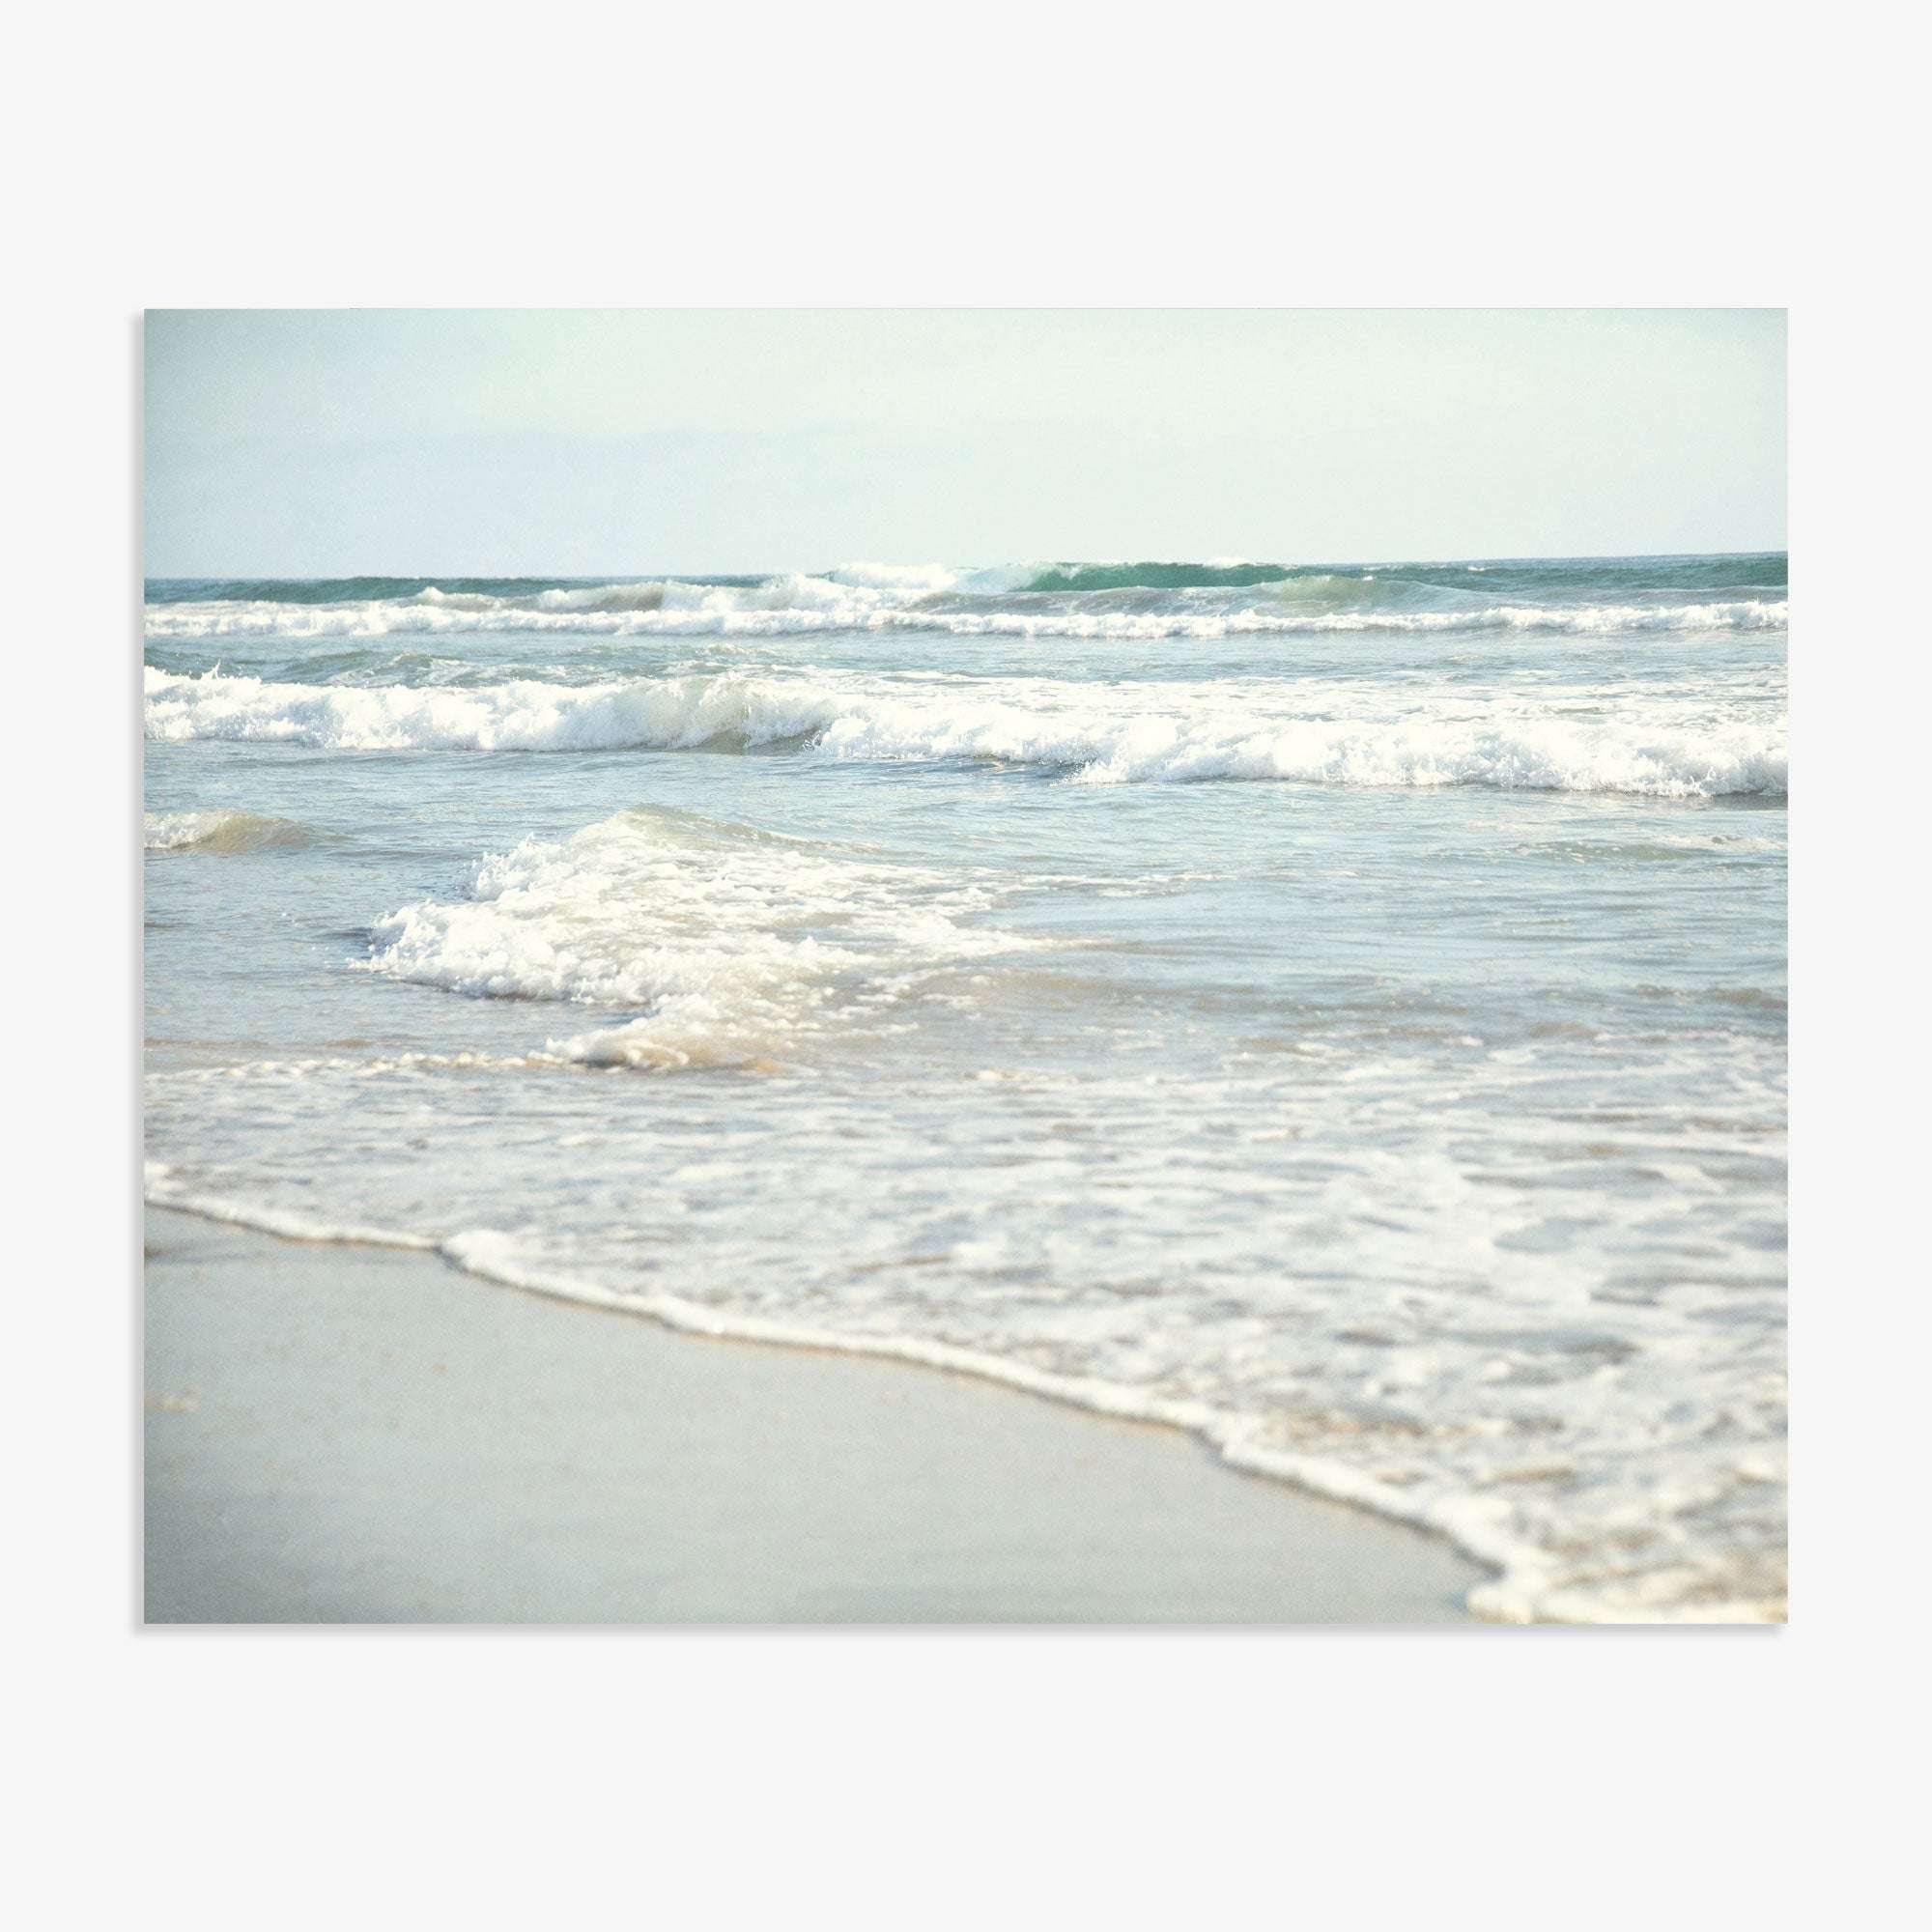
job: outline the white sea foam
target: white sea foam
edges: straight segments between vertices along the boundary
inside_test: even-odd
[[[827,574],[831,582],[842,585],[865,588],[929,592],[952,589],[960,581],[961,572],[944,564],[901,565],[858,560],[842,566]]]
[[[751,584],[710,585],[664,580],[501,595],[426,589],[409,597],[295,605],[271,600],[171,603],[149,607],[146,633],[153,641],[544,632],[613,636],[777,637],[848,631],[898,630],[953,635],[1142,640],[1298,634],[1528,632],[1593,637],[1644,633],[1779,629],[1788,621],[1785,600],[1746,599],[1678,604],[1479,604],[1466,597],[1450,608],[1429,608],[1439,594],[1406,582],[1324,574],[1244,587],[1189,586],[1136,593],[1124,607],[1119,589],[1014,597],[1043,566],[1018,563],[981,571],[855,562],[826,576],[788,574]]]
[[[1231,737],[1221,732],[1191,733],[1159,720],[1129,727],[1075,774],[1083,782],[1115,783],[1137,780],[1285,780],[1348,785],[1416,786],[1473,784],[1501,789],[1559,790],[1688,798],[1745,793],[1781,794],[1788,788],[1783,731],[1744,724],[1686,730],[1527,718],[1491,725],[1462,721],[1359,726],[1311,719]]]
[[[823,581],[847,588],[891,594],[871,608],[885,614],[899,603],[914,606],[926,595],[949,592],[983,597],[1007,595],[1026,588],[1055,566],[1030,561],[981,567],[958,567],[942,564],[897,564],[857,560],[826,573]],[[805,583],[808,597],[817,580],[793,577],[776,581],[790,585]]]
[[[468,899],[408,904],[375,923],[368,969],[385,976],[467,994],[645,1009],[628,1022],[550,1040],[550,1055],[585,1064],[671,1067],[773,1065],[829,1031],[873,1020],[938,968],[1016,949],[1022,942],[971,923],[990,895],[920,868],[674,812],[640,809],[591,825],[562,843],[531,839],[478,864]]]
[[[761,746],[796,741],[832,757],[881,759],[979,758],[1062,769],[1091,784],[1136,781],[1288,780],[1326,784],[1579,790],[1681,798],[1786,790],[1786,739],[1782,718],[1576,718],[1520,704],[1456,702],[1392,715],[1341,716],[1310,699],[1309,687],[1113,685],[1013,679],[943,686],[834,673],[753,675],[735,672],[578,686],[523,681],[471,689],[291,685],[216,674],[183,676],[148,670],[146,733],[155,740],[231,739],[294,743],[333,750],[574,752]]]
[[[149,1048],[154,1197],[315,1238],[402,1238],[484,1273],[696,1328],[903,1356],[1196,1430],[1231,1461],[1434,1527],[1498,1568],[1474,1606],[1501,1618],[1777,1617],[1782,1607],[1783,812],[1756,809],[1785,784],[1782,601],[1775,565],[1411,566],[1292,575],[1220,559],[1210,565],[1006,566],[1001,576],[878,564],[743,585],[381,582],[233,587],[261,602],[153,607],[191,643],[211,613],[270,641],[171,651],[148,680],[151,798],[174,805],[295,796],[316,823],[355,829],[356,866],[151,862],[151,971],[170,1011]],[[1376,634],[1311,644],[967,650],[951,629],[1217,636],[1241,626]],[[669,752],[701,746],[781,755],[467,760],[443,753]],[[1292,782],[1154,795],[1132,787],[1195,778]],[[426,866],[493,846],[467,880],[427,884]],[[396,643],[303,646],[369,618]],[[609,813],[643,797],[696,804],[710,817]],[[284,682],[171,673],[213,657]],[[388,906],[357,973],[342,936]],[[516,843],[533,821],[586,825],[574,839]],[[724,641],[657,647],[679,627]],[[644,1080],[629,1067],[723,1073]]]
[[[1734,1623],[1782,1619],[1782,1593],[1754,1577],[1747,1552],[1653,1548],[1658,1487],[1668,1492],[1670,1507],[1696,1515],[1736,1486],[1781,1489],[1785,1463],[1779,1444],[1696,1454],[1688,1441],[1675,1444],[1670,1477],[1632,1471],[1633,1489],[1597,1496],[1592,1510],[1569,1488],[1554,1500],[1536,1493],[1561,1472],[1536,1468],[1534,1452],[1477,1436],[1464,1450],[1477,1463],[1417,1482],[1385,1449],[1342,1434],[1310,1450],[1287,1444],[1262,1416],[1191,1396],[1059,1369],[915,1332],[859,1331],[782,1314],[689,1298],[653,1285],[622,1289],[547,1259],[544,1237],[485,1225],[435,1236],[337,1223],[208,1191],[159,1163],[148,1163],[146,1195],[155,1204],[302,1240],[375,1244],[435,1252],[472,1274],[540,1294],[646,1317],[685,1333],[877,1356],[975,1376],[1094,1411],[1180,1429],[1198,1435],[1233,1467],[1281,1480],[1440,1534],[1498,1574],[1470,1593],[1470,1608],[1496,1621]],[[1384,1372],[1384,1383],[1410,1393],[1440,1372],[1436,1362],[1394,1357]],[[1745,1368],[1736,1399],[1777,1406],[1781,1379]],[[1647,1553],[1633,1569],[1618,1561],[1619,1544]]]
[[[314,1242],[389,1246],[420,1251],[434,1251],[439,1244],[431,1237],[360,1225],[332,1222],[314,1216],[281,1210],[257,1202],[242,1203],[198,1189],[183,1179],[171,1164],[151,1159],[144,1163],[144,1196],[150,1203],[219,1222],[250,1228],[288,1238]]]

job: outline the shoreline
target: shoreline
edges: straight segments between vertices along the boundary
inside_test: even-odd
[[[146,1620],[151,1623],[306,1622],[634,1623],[1443,1623],[1474,1621],[1464,1600],[1492,1575],[1436,1534],[1231,1464],[1183,1426],[1107,1414],[945,1366],[770,1339],[701,1335],[535,1285],[502,1284],[431,1250],[297,1239],[148,1202]]]

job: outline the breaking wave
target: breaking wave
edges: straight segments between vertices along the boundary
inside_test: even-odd
[[[241,854],[268,846],[288,846],[306,842],[309,835],[302,827],[283,818],[227,810],[145,814],[144,848],[147,852],[201,851]]]
[[[1032,593],[1079,592],[1139,588],[1163,589],[1246,587],[1287,580],[1293,573],[1285,565],[1231,560],[1203,563],[1058,563],[1042,568],[1021,587]]]
[[[783,573],[767,577],[611,581],[355,579],[314,583],[163,583],[151,586],[146,634],[156,641],[482,633],[764,637],[877,631],[1130,640],[1277,634],[1510,630],[1593,637],[1652,631],[1732,631],[1782,627],[1788,614],[1782,595],[1737,595],[1738,590],[1780,590],[1782,572],[1761,563],[1749,574],[1776,582],[1740,582],[1735,571],[1705,569],[1703,582],[1655,570],[1601,570],[1585,587],[1600,594],[1550,601],[1556,580],[1539,568],[1408,567],[1349,571],[1221,559],[1207,563],[1013,563],[981,569],[857,562],[822,574]]]
[[[822,1035],[874,1018],[944,966],[1018,949],[1024,942],[972,923],[992,894],[919,867],[669,810],[642,808],[595,823],[561,842],[533,839],[477,864],[467,899],[408,904],[374,924],[366,969],[383,976],[468,995],[643,1009],[622,1023],[548,1040],[549,1057],[593,1065],[773,1070]]]
[[[225,739],[276,742],[332,750],[569,753],[798,745],[821,755],[878,760],[980,759],[1054,769],[1088,783],[1233,780],[1406,787],[1460,784],[1685,798],[1787,790],[1787,757],[1783,721],[1577,718],[1520,706],[1462,704],[1459,715],[1413,709],[1398,716],[1339,717],[1326,710],[1283,711],[1280,691],[989,679],[968,692],[849,675],[721,673],[572,686],[524,680],[477,688],[306,686],[222,675],[178,675],[148,669],[146,733],[154,740]]]

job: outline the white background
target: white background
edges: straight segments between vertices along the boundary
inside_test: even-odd
[[[1346,27],[1251,11],[744,9],[704,29],[618,9],[435,10],[398,6],[38,14],[11,29],[5,688],[11,1265],[6,1268],[10,1832],[19,1924],[208,1926],[1298,1923],[1347,1927],[1515,1919],[1567,1926],[1886,1925],[1906,1915],[1922,1744],[1924,1410],[1926,532],[1922,207],[1903,191],[1921,60],[1859,6],[1800,36],[1761,7],[1352,9]],[[909,303],[1791,305],[1795,759],[1795,1622],[1786,1632],[1163,1633],[153,1632],[138,1631],[138,311],[145,305]]]

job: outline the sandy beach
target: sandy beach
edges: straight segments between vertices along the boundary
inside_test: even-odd
[[[146,1620],[150,1623],[833,1622],[1437,1623],[1463,1620],[1463,1597],[1483,1573],[1437,1539],[1286,1487],[1236,1474],[1181,1433],[1088,1414],[975,1379],[861,1357],[679,1336],[651,1321],[497,1288],[417,1252],[293,1242],[154,1208],[147,1213]]]

